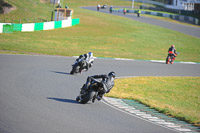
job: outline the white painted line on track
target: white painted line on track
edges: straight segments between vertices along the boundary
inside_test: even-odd
[[[131,59],[119,58],[115,58],[113,59],[118,60],[131,61],[135,61],[135,59]]]
[[[178,63],[189,64],[196,64],[198,63],[192,62],[180,62]]]
[[[157,60],[149,60],[152,62],[158,62],[165,63],[165,61]]]

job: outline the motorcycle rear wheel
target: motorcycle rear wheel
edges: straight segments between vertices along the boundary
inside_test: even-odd
[[[93,90],[91,91],[90,91],[86,94],[83,96],[82,97],[81,101],[80,102],[81,104],[85,104],[94,97],[95,93]]]
[[[166,64],[169,64],[169,57],[170,59],[169,55],[166,59]]]
[[[80,67],[77,65],[73,66],[73,67],[70,73],[72,75],[79,72]]]

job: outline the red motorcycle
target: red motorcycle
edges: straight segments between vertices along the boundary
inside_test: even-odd
[[[172,51],[169,51],[169,53],[167,57],[166,60],[166,64],[170,64],[169,63],[173,64],[176,56],[177,56],[178,53],[172,54],[174,53],[170,53]]]

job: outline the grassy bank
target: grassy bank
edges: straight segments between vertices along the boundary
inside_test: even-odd
[[[94,52],[94,56],[105,57],[128,58],[136,59],[157,60],[165,60],[169,46],[174,43],[176,47],[181,54],[177,57],[177,61],[189,61],[200,62],[200,39],[195,38],[181,33],[159,27],[134,21],[129,19],[117,16],[113,16],[109,14],[105,14],[82,9],[78,8],[78,6],[92,5],[96,5],[98,2],[91,1],[83,1],[82,5],[76,3],[82,3],[80,2],[68,1],[70,7],[74,8],[74,18],[80,18],[80,24],[76,26],[69,28],[59,29],[47,31],[43,31],[29,32],[24,33],[18,32],[10,34],[1,34],[0,37],[1,40],[0,45],[0,50],[15,51],[20,53],[27,52],[56,55],[70,56],[75,55],[79,55],[86,52],[90,51]],[[31,3],[24,2],[25,7],[22,11],[22,6],[17,1],[9,0],[15,5],[19,4],[17,10],[14,11],[7,15],[10,16],[15,15],[15,14],[19,15],[26,11],[30,14],[29,10],[34,11],[34,15],[43,17],[39,13],[40,11],[45,16],[50,13],[52,9],[52,5],[38,2],[40,0],[33,0],[37,6],[33,6],[29,9]],[[44,12],[44,13],[40,10],[43,9],[49,13]],[[102,0],[100,3],[109,3]],[[25,13],[24,16],[30,16]],[[123,5],[127,5],[125,1]],[[121,3],[116,3],[117,4],[123,4]]]
[[[111,92],[107,94],[107,96],[128,99],[133,99],[139,101],[168,115],[170,115],[180,119],[194,124],[200,126],[200,113],[199,115],[200,109],[200,77],[136,77],[134,78],[120,79],[116,79],[115,85]]]

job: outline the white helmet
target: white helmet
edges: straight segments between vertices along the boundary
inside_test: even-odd
[[[93,53],[92,52],[88,52],[89,57],[92,57],[93,55]]]

